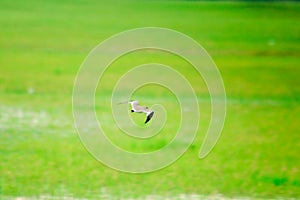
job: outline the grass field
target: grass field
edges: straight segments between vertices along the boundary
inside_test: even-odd
[[[243,197],[267,199],[288,198],[300,198],[300,122],[300,3],[271,3],[171,1],[126,1],[111,3],[107,1],[36,1],[32,0],[20,1],[0,0],[0,177],[0,199],[23,197],[35,199],[61,199],[65,197],[94,199],[147,198],[151,199],[216,198],[223,197],[234,198]],[[193,84],[201,105],[201,120],[197,138],[185,154],[176,162],[168,167],[156,172],[138,175],[119,172],[109,168],[95,160],[85,149],[80,141],[74,128],[72,112],[72,93],[75,76],[81,64],[92,48],[108,37],[125,30],[147,26],[153,26],[169,28],[185,33],[201,44],[210,54],[219,68],[224,81],[227,97],[227,116],[221,137],[213,151],[204,159],[198,159],[199,150],[210,116],[208,93],[203,85],[197,86],[197,80],[192,71],[182,67],[182,60],[169,55],[152,52],[138,52],[123,58],[116,62],[109,72],[103,90],[109,92],[113,84],[122,74],[123,70],[117,71],[119,65],[128,67],[149,62],[165,63],[181,71]],[[114,136],[113,122],[107,121],[105,127],[115,141],[132,151],[143,151],[155,149],[165,145],[177,128],[178,117],[169,121],[168,132],[153,141],[140,146],[126,140],[120,140]],[[150,87],[146,91],[141,89],[136,94],[146,104],[161,101],[165,104],[169,115],[173,107],[179,106],[170,93]],[[96,111],[104,115],[111,115],[110,108],[98,106]],[[143,120],[144,116],[136,116],[135,121]],[[97,96],[97,103],[106,98]]]

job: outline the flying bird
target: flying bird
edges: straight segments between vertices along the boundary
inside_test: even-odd
[[[133,100],[132,100],[128,102],[131,106],[131,112],[141,113],[145,113],[146,115],[146,121],[144,122],[145,124],[150,121],[154,114],[154,111],[145,106],[140,106],[138,102],[139,101]],[[124,103],[128,103],[126,102],[122,102],[118,104]]]

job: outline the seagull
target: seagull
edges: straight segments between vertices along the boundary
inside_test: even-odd
[[[134,100],[130,100],[128,103],[132,106],[131,107],[131,112],[141,113],[145,113],[146,115],[146,121],[144,122],[145,124],[150,121],[154,114],[154,111],[149,109],[148,107],[144,106],[140,106],[138,102],[139,101]],[[128,102],[121,102],[121,103],[118,104],[124,103],[126,103]]]

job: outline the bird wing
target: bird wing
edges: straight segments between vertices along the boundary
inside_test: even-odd
[[[147,116],[145,123],[146,124],[149,120],[150,122],[150,120],[153,116],[154,115],[154,111],[149,111],[151,112],[148,112],[146,116]]]
[[[137,111],[139,106],[138,101],[134,101],[130,102],[130,103],[133,111],[136,112]]]
[[[132,106],[138,106],[139,105],[138,101],[133,101]]]

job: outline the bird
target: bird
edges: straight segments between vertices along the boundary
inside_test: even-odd
[[[141,113],[145,113],[146,115],[146,119],[144,123],[145,124],[149,122],[153,116],[154,115],[154,111],[150,109],[146,106],[140,106],[138,101],[134,100],[130,100],[130,101],[127,102],[130,104],[131,106],[131,112],[134,113],[132,112]],[[118,104],[126,103],[128,103],[126,102],[122,102]]]

